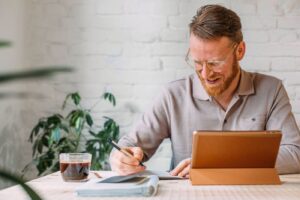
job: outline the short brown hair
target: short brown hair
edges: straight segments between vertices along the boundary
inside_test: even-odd
[[[241,24],[240,17],[236,13],[231,10],[219,5],[206,5],[199,8],[196,15],[193,18],[191,23],[189,24],[190,32],[201,39],[208,39],[206,40],[216,39],[223,36],[229,37],[232,41],[236,43],[240,43],[243,39],[243,35],[241,30],[242,26]]]

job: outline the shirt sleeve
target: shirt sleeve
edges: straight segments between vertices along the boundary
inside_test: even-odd
[[[284,87],[280,81],[277,88],[267,122],[266,127],[267,130],[281,130],[282,134],[282,138],[278,155],[276,163],[276,167],[279,173],[279,174],[296,173],[300,173],[300,136],[299,129],[297,125],[293,114],[292,113],[291,105],[289,100],[288,95]]]
[[[161,143],[164,139],[170,137],[169,124],[168,106],[169,102],[168,93],[167,89],[164,89],[162,93],[155,99],[153,104],[142,116],[132,131],[128,134],[122,137],[119,141],[120,146],[126,147],[135,146],[141,147],[143,149],[144,155],[143,161],[147,161],[155,152]]]

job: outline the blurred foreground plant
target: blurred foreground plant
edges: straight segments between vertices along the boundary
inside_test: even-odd
[[[45,78],[61,72],[69,72],[73,71],[73,69],[67,66],[53,66],[51,67],[44,67],[41,69],[32,69],[24,71],[16,72],[5,73],[0,74],[0,84],[12,81],[16,81],[25,79],[40,78]],[[41,200],[41,197],[25,183],[25,181],[17,176],[6,171],[7,170],[0,169],[0,178],[11,181],[11,182],[19,184],[25,191],[30,197],[33,200]],[[22,93],[22,95],[19,95],[19,93],[15,92],[7,94],[7,93],[0,92],[0,98],[9,97],[23,97],[25,93]],[[10,47],[12,43],[9,41],[0,40],[0,48]]]
[[[19,177],[8,172],[0,169],[0,177],[13,182],[19,184],[25,191],[32,200],[41,200],[41,197],[29,186],[25,183],[25,181],[20,178]]]

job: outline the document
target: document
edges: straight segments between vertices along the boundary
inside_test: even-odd
[[[173,176],[168,173],[170,172],[165,171],[149,170],[145,170],[143,171],[135,174],[133,175],[140,176],[144,176],[155,175],[159,177],[159,180],[173,180],[184,179],[184,178],[177,176]],[[121,177],[116,172],[108,171],[103,172],[102,170],[102,172],[98,172],[98,174],[104,178],[113,177],[111,176],[116,176]]]
[[[89,181],[76,188],[76,192],[78,196],[95,197],[97,196],[102,197],[110,197],[133,196],[153,196],[157,193],[158,187],[158,180],[159,182],[158,176],[154,175],[146,176],[139,176],[131,175],[129,176],[114,176],[99,180],[100,179],[92,179]],[[111,179],[115,177],[123,177],[123,179]]]
[[[162,171],[148,170],[144,170],[146,171],[143,171],[136,174],[141,176],[152,175],[156,175],[158,176],[160,180],[173,180],[184,179],[181,177],[177,176],[173,176],[168,173],[170,172]]]

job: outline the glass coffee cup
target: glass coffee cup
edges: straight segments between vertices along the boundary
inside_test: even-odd
[[[63,180],[68,182],[71,181],[84,181],[88,180],[89,173],[90,169],[92,155],[88,153],[61,153],[59,158],[60,166],[60,170]]]

